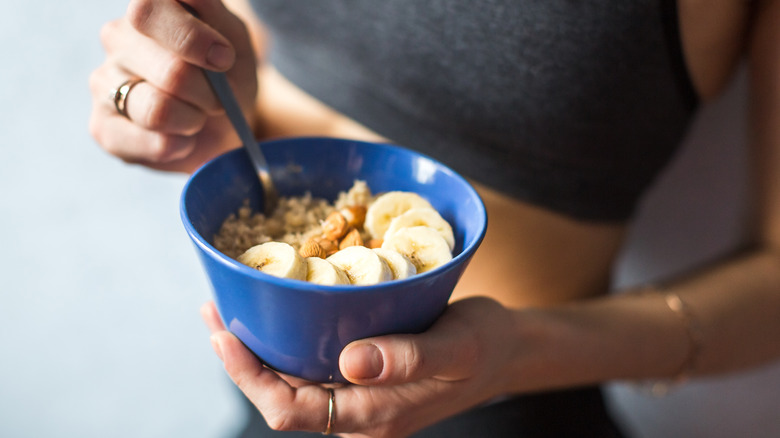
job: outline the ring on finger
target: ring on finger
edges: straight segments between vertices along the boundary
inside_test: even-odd
[[[130,120],[126,105],[129,92],[138,84],[145,81],[144,79],[137,77],[132,77],[126,80],[111,92],[114,105],[117,112],[124,117]]]
[[[335,391],[331,388],[327,389],[329,395],[328,406],[328,418],[326,426],[323,435],[331,435],[335,424]]]

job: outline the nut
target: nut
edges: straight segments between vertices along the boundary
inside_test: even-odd
[[[358,230],[352,227],[349,232],[345,236],[339,243],[339,250],[352,246],[363,246],[363,241]]]
[[[346,218],[340,212],[333,212],[324,220],[322,226],[323,236],[329,240],[338,240],[348,232],[348,226]]]
[[[371,249],[377,248],[381,247],[383,243],[383,239],[369,239],[365,244],[365,246]]]
[[[326,257],[338,251],[338,243],[335,241],[327,239],[323,237],[318,237],[310,239],[315,242],[322,248],[324,252]]]
[[[358,229],[362,229],[364,224],[367,210],[367,207],[362,205],[352,205],[341,209],[339,211],[345,218],[347,222],[348,226],[353,227]]]
[[[304,242],[299,250],[299,254],[304,258],[313,257],[326,258],[326,253],[322,246],[318,242],[313,239],[310,239]]]

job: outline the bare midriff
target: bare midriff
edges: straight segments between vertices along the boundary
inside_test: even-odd
[[[593,223],[574,220],[544,209],[530,205],[473,182],[487,207],[489,223],[485,239],[453,294],[453,300],[479,295],[492,297],[506,305],[514,307],[549,304],[604,294],[608,289],[612,265],[625,235],[626,225],[617,223]],[[727,0],[715,1],[679,0],[682,46],[693,84],[703,101],[716,96],[728,83],[737,64],[742,49],[750,2]],[[265,138],[307,135],[329,136],[374,141],[390,141],[347,117],[338,113],[294,86],[269,65],[259,68],[258,131]]]

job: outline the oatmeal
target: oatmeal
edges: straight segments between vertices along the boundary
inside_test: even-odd
[[[270,218],[254,211],[245,205],[225,220],[214,240],[216,248],[245,265],[274,276],[326,285],[368,285],[394,280],[399,280],[434,269],[450,261],[455,243],[453,231],[450,225],[425,198],[416,193],[399,191],[386,192],[374,197],[364,181],[355,181],[351,189],[339,194],[335,202],[331,204],[308,193],[300,197],[282,198]]]
[[[365,181],[357,180],[349,190],[340,192],[335,202],[331,204],[325,199],[313,197],[310,192],[298,197],[282,197],[272,215],[267,218],[261,212],[253,212],[247,201],[237,212],[230,215],[223,223],[218,233],[214,237],[214,246],[229,257],[236,258],[250,248],[266,242],[277,241],[291,244],[297,251],[308,239],[319,237],[322,233],[324,223],[331,213],[354,206],[366,206],[374,199]],[[367,241],[369,236],[361,236]]]

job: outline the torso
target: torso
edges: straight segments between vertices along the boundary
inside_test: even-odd
[[[590,223],[572,220],[546,210],[535,207],[475,184],[485,201],[489,216],[489,229],[484,242],[458,286],[452,299],[473,295],[488,295],[510,306],[552,303],[605,293],[608,284],[611,267],[625,233],[626,225]],[[728,83],[742,53],[751,3],[740,0],[679,0],[680,21],[682,45],[691,79],[703,102],[716,97]],[[261,69],[259,106],[267,136],[302,135],[324,135],[371,140],[384,140],[381,136],[339,114],[302,92],[269,67]]]

